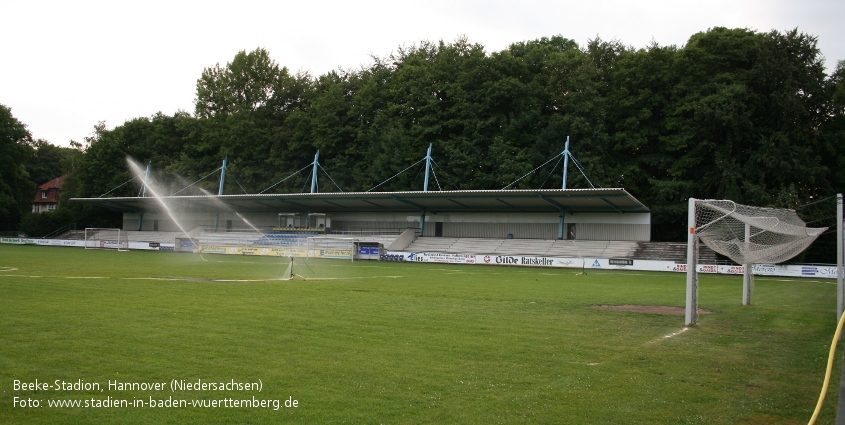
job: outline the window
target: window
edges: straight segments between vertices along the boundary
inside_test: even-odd
[[[42,191],[41,194],[41,199],[47,199],[47,191]]]

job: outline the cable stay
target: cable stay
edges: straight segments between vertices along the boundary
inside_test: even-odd
[[[511,183],[502,188],[501,190],[505,190],[511,186],[515,184],[531,174],[535,172],[557,158],[562,156],[563,154],[561,153],[550,159],[541,165],[537,167]]]
[[[258,193],[258,194],[262,194],[287,180],[301,172],[311,166],[313,165],[311,164],[310,164],[293,173],[263,190],[259,192]]]
[[[316,164],[319,169],[323,171],[323,172],[341,193],[345,191],[337,184],[326,170],[319,164]],[[312,185],[313,193],[318,193],[319,189],[318,184]],[[301,193],[304,193],[305,189],[309,181],[307,179],[301,190]]]
[[[438,190],[441,191],[443,190],[441,186],[434,170],[432,167],[431,172],[435,179],[435,181],[438,187]],[[443,169],[432,159],[431,158],[431,162],[438,168]]]
[[[98,198],[101,198],[118,189],[138,178],[139,176],[136,175],[130,179],[116,187],[98,196]]]
[[[309,182],[311,182],[311,193],[317,193],[318,191],[317,177],[318,173],[318,169],[322,171],[337,188],[340,192],[344,192],[342,188],[335,182],[331,176],[319,162],[319,155],[320,151],[318,150],[312,162],[263,190],[257,193],[259,194],[263,194],[273,188],[295,176],[307,169],[312,167],[311,177],[310,179],[306,178],[303,187],[300,192],[305,192],[305,188]]]
[[[335,185],[340,192],[344,192],[340,186],[336,183],[325,169],[318,163],[317,165],[325,174],[334,185],[335,183]]]
[[[248,194],[248,193],[239,182],[236,178],[233,177],[233,180],[234,178],[236,184],[240,187],[244,194]]]
[[[146,197],[147,183],[149,179],[152,161],[150,161],[146,167],[146,168],[144,176],[144,180],[142,183],[141,188],[140,186],[138,197]]]
[[[222,166],[217,168],[216,169],[205,176],[185,187],[171,194],[170,196],[173,196],[178,194],[184,191],[202,181],[218,171],[219,171],[223,168]]]
[[[578,160],[573,156],[567,151],[567,152],[569,156],[573,161],[573,162],[581,173],[582,175],[590,186],[594,189],[596,188],[586,175],[584,168]],[[601,188],[601,186],[598,187]]]
[[[391,180],[407,171],[422,162],[426,160],[426,158],[425,158],[420,159],[420,160],[403,170],[398,173],[366,191],[367,192],[369,192],[383,185]]]
[[[563,155],[559,155],[557,156],[558,160],[552,168],[544,181],[540,186],[541,188],[545,186],[546,182],[547,182],[554,172],[554,171],[558,165],[563,159]]]
[[[562,189],[567,189],[568,160],[571,159],[581,174],[590,186],[591,188],[595,189],[596,187],[588,178],[581,163],[573,156],[569,150],[569,135],[567,137],[564,150],[547,161],[524,175],[501,189],[501,190],[505,190],[537,171],[556,159],[558,160],[543,183],[543,186],[554,171],[562,159],[564,163],[562,177]]]
[[[429,173],[433,173],[431,165],[434,161],[431,155],[432,149],[433,144],[430,144],[427,151],[426,156],[403,170],[398,173],[375,186],[367,190],[366,192],[370,192],[402,174],[424,161],[426,162],[425,171],[425,176],[424,187],[423,191],[428,191]],[[441,189],[438,181],[438,187],[442,192],[442,187]],[[435,176],[435,180],[437,180],[436,175]]]

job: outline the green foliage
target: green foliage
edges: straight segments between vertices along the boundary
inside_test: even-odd
[[[25,166],[33,154],[33,143],[31,135],[24,124],[17,120],[11,113],[11,109],[4,105],[0,104],[0,230],[16,230],[22,216],[31,209],[31,205],[34,198],[36,185],[30,181],[30,177]]]
[[[54,232],[64,228],[74,222],[73,212],[75,208],[59,208],[52,211],[37,213],[27,213],[22,219],[19,228],[21,232],[29,237],[43,237],[49,235],[54,235]]]
[[[625,187],[652,209],[653,240],[683,240],[688,197],[729,199],[755,205],[796,207],[845,189],[845,155],[840,154],[845,131],[845,65],[826,76],[815,37],[795,31],[760,33],[746,29],[715,28],[693,35],[684,47],[652,45],[639,49],[596,38],[583,46],[560,36],[515,43],[502,52],[488,52],[464,38],[399,48],[387,58],[374,57],[371,64],[356,70],[336,70],[312,79],[308,74],[291,75],[262,49],[238,52],[230,63],[205,69],[198,80],[195,113],[133,119],[111,130],[98,124],[84,151],[71,151],[76,172],[67,182],[74,196],[99,196],[131,178],[123,163],[127,154],[143,164],[152,163],[157,182],[172,193],[211,173],[229,158],[226,194],[257,193],[278,182],[269,192],[307,191],[310,175],[303,169],[320,152],[320,191],[363,191],[384,183],[375,190],[421,190],[423,164],[414,165],[432,144],[437,179],[430,182],[430,189],[501,189],[537,167],[537,171],[513,184],[512,188],[560,188],[562,166],[553,162],[540,166],[562,151],[566,136],[571,136],[571,149],[597,187]],[[589,187],[581,174],[571,170],[567,180],[570,188]],[[216,192],[218,179],[207,179],[191,190]],[[137,191],[137,185],[128,185],[111,194],[123,197]]]
[[[840,60],[828,81],[828,88],[831,98],[830,104],[827,109],[829,118],[822,123],[821,132],[827,144],[832,147],[834,154],[823,156],[823,164],[833,171],[833,186],[838,191],[842,191],[845,186],[845,155],[841,155],[840,148],[845,140],[845,60]]]
[[[218,64],[211,68],[206,68],[197,82],[196,116],[207,117],[257,111],[264,109],[275,110],[282,110],[297,103],[302,89],[299,81],[288,74],[287,68],[281,67],[272,60],[266,50],[260,48],[250,52],[240,51],[230,63],[223,67]]]
[[[71,171],[72,161],[71,157],[75,155],[78,151],[72,148],[59,147],[51,144],[43,139],[35,140],[32,145],[35,149],[26,166],[31,181],[37,185],[40,185],[56,178],[64,175]]]

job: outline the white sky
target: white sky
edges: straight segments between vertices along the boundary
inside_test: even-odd
[[[718,26],[747,28],[759,31],[798,29],[819,38],[818,44],[830,73],[838,60],[845,60],[845,0],[639,0],[595,0],[591,1],[541,0],[318,1],[159,1],[78,1],[0,0],[0,103],[12,108],[12,115],[28,126],[33,136],[66,147],[71,139],[82,142],[100,120],[111,129],[133,118],[150,116],[160,111],[169,116],[181,109],[192,113],[196,82],[205,68],[231,61],[238,51],[264,47],[275,61],[293,73],[302,70],[317,76],[337,68],[357,68],[370,63],[370,55],[387,56],[399,46],[417,44],[422,40],[451,42],[463,34],[473,43],[483,44],[488,52],[501,51],[514,42],[561,35],[584,46],[590,38],[615,39],[635,48],[645,47],[653,40],[662,45],[684,45],[691,35]]]

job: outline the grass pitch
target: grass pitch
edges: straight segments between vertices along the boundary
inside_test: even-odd
[[[586,308],[590,306],[622,304],[683,307],[685,283],[683,274],[589,270],[585,276],[578,270],[401,263],[324,261],[295,264],[294,272],[309,279],[280,280],[288,260],[279,258],[110,251],[0,245],[0,423],[411,423],[722,424],[807,423],[820,391],[830,342],[835,326],[835,282],[758,278],[753,306],[741,306],[741,277],[701,275],[700,307],[713,313],[700,316],[699,325],[683,332],[684,317]],[[818,423],[834,423],[841,360],[839,356],[825,407]],[[172,381],[218,385],[260,383],[261,389],[170,390]],[[107,384],[166,383],[166,390],[116,389]],[[81,390],[55,388],[56,381],[79,385]],[[20,389],[37,381],[51,388]],[[201,404],[164,407],[167,401]],[[94,407],[67,407],[87,402]]]

